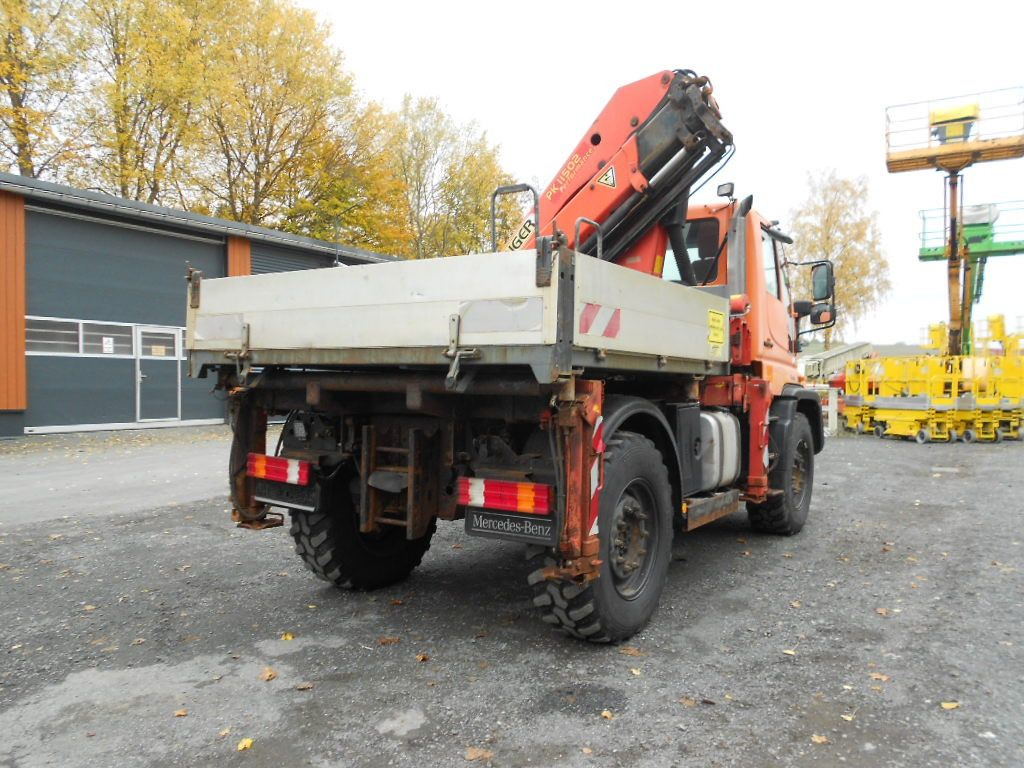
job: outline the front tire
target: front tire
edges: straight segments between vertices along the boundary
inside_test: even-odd
[[[671,493],[667,469],[655,445],[640,434],[620,430],[609,440],[604,459],[604,482],[598,518],[601,565],[599,578],[582,585],[570,580],[549,580],[544,577],[544,569],[556,563],[549,550],[533,557],[536,567],[528,578],[534,592],[533,602],[541,611],[542,619],[573,636],[595,642],[618,642],[629,638],[643,627],[654,613],[667,577],[673,535]]]
[[[359,531],[359,517],[346,483],[339,480],[324,488],[323,499],[316,512],[291,511],[291,534],[295,542],[295,549],[305,565],[314,575],[343,589],[368,590],[388,586],[404,580],[420,563],[427,550],[436,527],[436,521],[432,520],[428,531],[423,538],[408,540],[402,527],[386,527],[378,533],[366,534]]]
[[[776,468],[769,474],[769,484],[774,489],[781,489],[784,493],[763,504],[747,503],[748,516],[751,526],[758,532],[780,535],[794,535],[802,529],[808,516],[813,485],[814,463],[813,438],[809,423],[803,414],[797,412],[784,437],[784,441]]]

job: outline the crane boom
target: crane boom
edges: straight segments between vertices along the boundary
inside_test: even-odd
[[[550,237],[557,227],[565,230],[569,247],[594,255],[599,235],[603,242],[602,258],[652,274],[660,274],[668,241],[673,243],[675,253],[686,253],[681,241],[691,187],[721,162],[732,146],[732,135],[722,124],[709,80],[689,70],[667,70],[619,88],[540,197],[539,234]],[[535,244],[534,219],[529,217],[509,243],[511,249],[530,249]],[[582,218],[598,222],[600,235],[585,221],[580,228],[580,243],[575,242],[575,223]]]

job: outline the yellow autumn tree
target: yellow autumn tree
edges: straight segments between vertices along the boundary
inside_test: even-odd
[[[218,39],[223,37],[224,0],[89,0],[82,14],[90,35],[89,62],[94,85],[87,108],[92,145],[76,172],[78,182],[85,186],[95,186],[122,197],[153,203],[189,204],[181,195],[181,182],[197,139],[201,112],[209,87],[208,72],[218,50]]]
[[[52,175],[79,149],[82,120],[76,120],[74,109],[81,49],[78,31],[80,5],[62,0],[0,0],[0,163],[24,176],[33,177]]]
[[[294,197],[291,188],[304,168],[310,169],[312,157],[329,155],[333,125],[351,105],[352,82],[342,67],[342,55],[328,44],[329,28],[311,12],[280,0],[240,0],[231,4],[231,41],[209,68],[210,89],[203,115],[206,143],[203,166],[195,181],[217,215],[256,224],[275,226],[282,222]]]
[[[835,268],[837,321],[835,327],[824,331],[825,347],[829,347],[835,337],[841,338],[847,330],[879,304],[891,287],[888,262],[882,247],[876,212],[868,208],[868,181],[863,177],[852,179],[842,178],[833,170],[808,176],[808,191],[806,199],[791,215],[794,244],[790,252],[797,262],[805,262],[828,259],[832,261]],[[809,269],[790,270],[795,298],[811,297]]]
[[[304,163],[293,168],[288,185],[288,209],[282,224],[283,229],[327,240],[337,241],[386,253],[400,253],[406,250],[410,237],[405,225],[402,185],[389,168],[396,135],[396,116],[373,103],[360,107],[351,107],[335,120],[329,136],[304,157]]]
[[[473,124],[460,124],[444,112],[435,99],[417,99],[407,96],[398,115],[393,146],[392,168],[403,189],[405,213],[410,240],[402,255],[412,258],[427,258],[490,250],[490,196],[497,187],[511,183],[511,179],[501,167],[497,147],[489,143],[485,134]],[[510,212],[516,205],[508,198],[501,203],[502,218],[514,218],[519,211]]]

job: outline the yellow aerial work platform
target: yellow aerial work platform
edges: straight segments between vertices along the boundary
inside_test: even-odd
[[[886,159],[888,171],[895,172],[934,169],[955,173],[974,163],[1024,157],[1024,86],[965,96],[893,106],[886,110]]]
[[[1021,351],[1022,334],[1005,334],[1005,323],[1001,315],[989,317],[989,335],[979,340],[979,354],[967,356],[925,355],[912,357],[867,359],[848,363],[846,373],[844,418],[846,428],[861,434],[871,432],[879,437],[892,436],[916,439],[920,443],[939,441],[996,442],[1006,439],[1022,439],[1021,421],[1024,404],[1024,358]],[[946,344],[944,324],[931,327],[929,347],[942,351]]]

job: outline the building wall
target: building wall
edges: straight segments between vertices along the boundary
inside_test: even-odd
[[[224,243],[210,238],[181,237],[139,228],[119,226],[107,222],[31,210],[26,215],[26,262],[28,333],[28,404],[19,424],[0,422],[0,430],[46,429],[60,426],[134,423],[140,418],[220,419],[225,415],[223,401],[212,394],[210,380],[192,380],[187,375],[179,329],[185,324],[186,269],[189,264],[211,277],[225,276],[227,263]],[[59,353],[32,351],[40,328],[63,326],[40,318],[87,322],[80,325],[80,351]],[[95,328],[119,335],[110,355],[85,334]],[[167,326],[146,335],[136,325]],[[137,362],[135,351],[146,357]]]
[[[276,272],[293,271],[313,268],[328,267],[332,265],[334,260],[330,257],[322,254],[312,255],[298,250],[266,243],[253,243],[251,249],[251,274],[258,274]]]
[[[203,230],[169,232],[161,221],[138,219],[128,209],[93,210],[50,198],[0,191],[0,437],[70,427],[138,424],[140,419],[216,420],[225,418],[224,399],[212,393],[213,379],[188,379],[182,328],[185,324],[186,284],[184,279],[189,265],[202,271],[206,278],[332,266],[332,256],[268,242]]]
[[[25,323],[26,302],[25,297],[25,227],[23,198],[0,191],[0,413],[23,410],[26,406]]]

